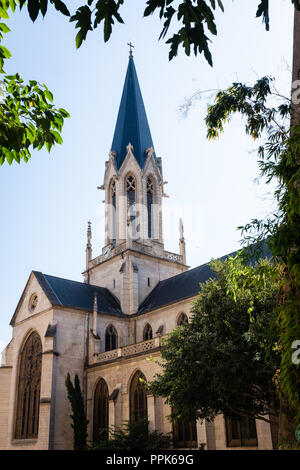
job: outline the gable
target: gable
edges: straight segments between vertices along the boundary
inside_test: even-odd
[[[13,326],[16,322],[20,322],[49,308],[51,308],[52,304],[36,276],[33,271],[30,275],[23,292],[18,303],[15,311],[10,323]],[[37,300],[35,308],[31,308],[32,301],[34,296],[37,296]]]

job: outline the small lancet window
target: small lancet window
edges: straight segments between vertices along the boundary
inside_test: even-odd
[[[114,179],[111,183],[110,187],[111,207],[111,239],[114,240],[116,239],[116,183]]]
[[[126,186],[127,200],[128,216],[128,220],[131,227],[131,231],[132,237],[136,237],[136,181],[133,175],[128,175],[126,179]]]
[[[178,319],[177,324],[179,326],[183,325],[188,323],[188,318],[186,314],[185,313],[181,313]]]
[[[153,181],[149,178],[147,178],[146,191],[147,189],[147,206],[148,226],[148,238],[153,238],[153,200],[154,190]]]
[[[152,339],[153,335],[152,328],[150,324],[148,323],[147,323],[144,329],[143,338],[144,342],[145,341]]]
[[[117,334],[116,330],[113,325],[109,325],[106,330],[105,335],[105,351],[109,351],[113,350],[117,348]]]

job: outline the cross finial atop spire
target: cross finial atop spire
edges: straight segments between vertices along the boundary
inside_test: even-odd
[[[130,47],[129,55],[129,58],[133,58],[133,54],[132,50],[134,47],[134,45],[130,42],[126,44]]]

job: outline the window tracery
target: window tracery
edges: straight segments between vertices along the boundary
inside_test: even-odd
[[[19,439],[37,438],[38,432],[39,417],[40,395],[41,379],[42,357],[42,345],[39,335],[33,331],[26,341],[20,354],[19,371],[19,380],[17,394],[17,405],[16,420],[15,437]]]

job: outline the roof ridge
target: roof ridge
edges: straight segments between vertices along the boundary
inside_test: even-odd
[[[60,305],[64,305],[63,304],[61,300],[57,294],[56,291],[55,293],[52,287],[49,283],[46,277],[45,277],[46,275],[44,273],[40,272],[41,275],[42,273],[43,278],[47,284],[49,288],[53,294],[57,299],[59,301]]]
[[[100,286],[99,286],[92,284],[88,284],[84,282],[75,280],[62,277],[58,276],[55,276],[50,274],[40,273],[44,276],[46,276],[62,280],[70,282],[76,283],[87,286],[95,287],[101,289],[105,289],[109,291],[107,288]]]

